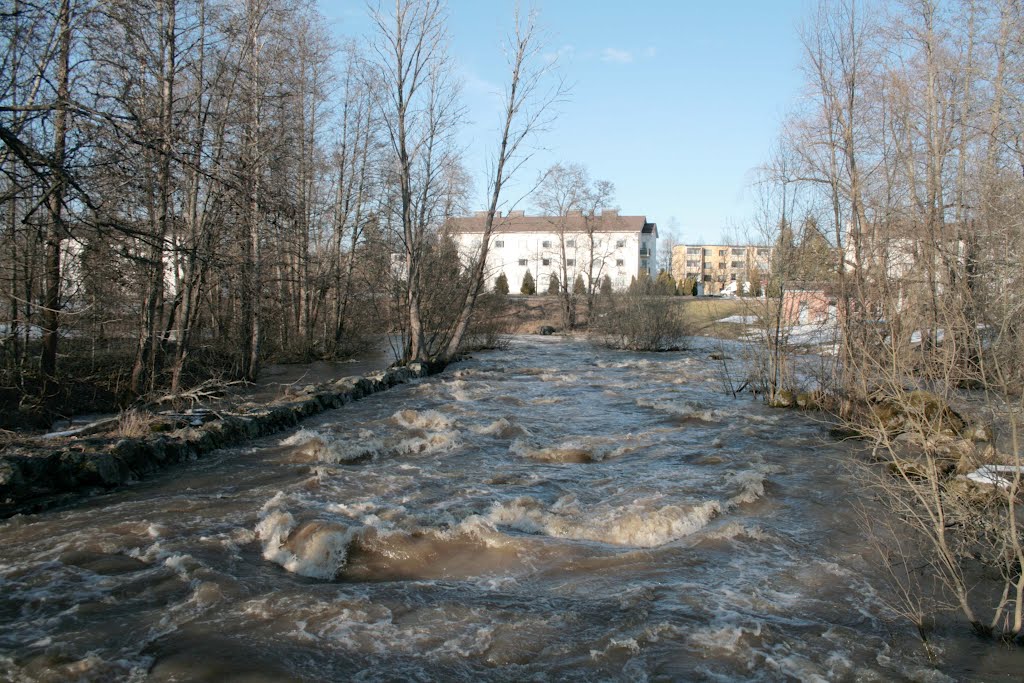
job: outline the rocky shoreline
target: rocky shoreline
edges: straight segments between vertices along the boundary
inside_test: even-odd
[[[112,489],[140,479],[172,465],[196,459],[214,450],[236,445],[294,427],[306,418],[396,386],[440,372],[444,364],[413,363],[361,376],[343,378],[331,383],[305,386],[296,393],[246,411],[223,413],[206,413],[202,418],[159,434],[128,438],[113,432],[83,432],[54,439],[32,439],[0,453],[0,519],[17,514],[38,512],[94,492]]]

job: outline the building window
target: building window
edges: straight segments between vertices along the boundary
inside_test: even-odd
[[[648,268],[648,261],[647,259],[643,259],[641,262],[641,267],[645,269]]]
[[[741,256],[745,254],[745,249],[741,248],[732,248],[731,253],[735,256]]]
[[[550,259],[545,258],[543,259],[542,260],[542,265],[545,266],[549,266],[551,261],[550,260]]]
[[[576,240],[572,239],[574,240],[568,240],[566,243],[566,247],[569,248],[575,248],[576,246]]]
[[[722,250],[719,250],[719,256],[726,256],[728,251],[729,250],[724,249],[720,249]]]
[[[731,268],[735,269],[742,268],[744,264],[742,261],[732,261],[731,264]]]
[[[574,266],[575,264],[575,260],[573,259],[566,259],[566,265],[569,266]]]
[[[691,255],[697,255],[701,254],[701,248],[693,247],[686,249],[686,254]]]
[[[726,264],[724,262],[720,262],[718,265],[718,269],[722,270],[726,268]]]
[[[625,240],[617,240],[616,243],[616,248],[624,248],[625,246]]]
[[[542,248],[550,248],[551,246],[551,242],[549,241],[543,241],[542,244]]]
[[[713,250],[711,249],[704,249],[704,256],[707,257],[711,257],[713,254]]]
[[[624,267],[624,260],[622,259],[617,259],[616,262],[616,266],[619,267]]]
[[[730,280],[735,282],[737,278],[737,275],[734,273],[733,272],[730,276]]]
[[[519,259],[518,261],[518,265],[521,266],[527,266],[527,259]]]
[[[495,248],[503,248],[504,246],[504,241],[500,240],[496,240],[494,244]]]
[[[687,260],[684,265],[688,268],[699,269],[700,267],[700,260]]]
[[[769,251],[767,248],[761,248],[757,249],[757,254],[760,256],[764,256],[768,255]]]

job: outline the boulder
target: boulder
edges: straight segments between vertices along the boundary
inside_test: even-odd
[[[787,389],[782,389],[777,392],[769,403],[772,407],[787,408],[793,407],[795,404],[795,398],[793,392]]]
[[[557,331],[554,327],[549,325],[545,325],[538,328],[536,334],[547,336],[552,335]]]

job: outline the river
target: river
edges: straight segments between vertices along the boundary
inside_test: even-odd
[[[848,445],[832,442],[814,417],[726,395],[708,349],[650,356],[599,349],[581,341],[526,336],[508,348],[456,364],[438,375],[311,418],[301,429],[236,448],[61,510],[9,519],[0,524],[0,678],[7,680],[270,681],[591,680],[1012,680],[1022,661],[1016,652],[951,636],[937,646],[942,663],[929,661],[906,624],[886,618],[881,581],[853,509],[858,490]]]

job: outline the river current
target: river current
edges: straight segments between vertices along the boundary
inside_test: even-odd
[[[580,341],[526,337],[506,349],[456,364],[438,376],[405,385],[310,419],[300,429],[236,448],[62,510],[0,522],[0,680],[90,680],[213,681],[644,680],[959,680],[962,676],[928,660],[905,625],[886,619],[879,581],[854,511],[857,487],[848,446],[831,441],[813,418],[723,393],[719,366],[704,350],[652,355],[608,351]]]

